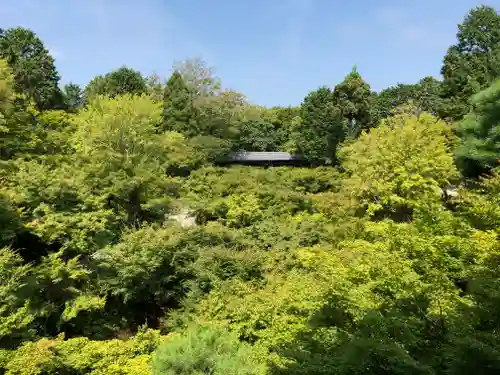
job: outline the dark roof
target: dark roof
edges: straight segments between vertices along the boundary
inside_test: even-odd
[[[229,155],[229,160],[234,162],[238,161],[249,162],[278,161],[291,161],[301,159],[297,156],[286,152],[250,152],[242,151],[240,152],[234,152]]]

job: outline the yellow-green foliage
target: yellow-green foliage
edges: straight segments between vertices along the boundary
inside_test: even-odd
[[[19,101],[24,98],[21,95],[14,92],[14,79],[12,70],[4,59],[0,59],[0,158],[4,158],[13,155],[21,150],[28,148],[32,135],[28,125],[30,125],[30,117],[26,112],[24,107]]]
[[[341,151],[342,165],[350,176],[345,180],[343,188],[346,193],[367,206],[368,212],[372,213],[387,206],[392,209],[403,206],[416,207],[440,200],[443,187],[455,180],[458,176],[447,141],[448,126],[443,122],[425,113],[418,117],[406,114],[398,115],[383,121],[381,125],[367,133],[363,133],[359,139],[345,146]]]
[[[459,199],[464,215],[477,227],[487,229],[493,229],[497,230],[500,226],[500,170],[489,177],[481,179],[478,185],[475,189],[461,189]]]
[[[309,94],[301,106],[267,108],[250,105],[240,92],[222,91],[206,65],[188,63],[173,75],[166,88],[155,78],[147,91],[140,73],[123,69],[107,96],[80,97],[81,89],[74,84],[59,91],[55,69],[38,69],[53,66],[40,41],[28,30],[0,31],[0,55],[8,57],[9,65],[0,59],[0,375],[241,375],[327,375],[382,374],[453,375],[500,374],[500,171],[488,168],[488,174],[472,181],[457,172],[452,151],[461,142],[470,157],[475,143],[458,141],[452,126],[435,117],[444,113],[456,118],[465,109],[465,98],[448,97],[457,82],[486,85],[492,77],[480,75],[463,76],[459,68],[451,82],[446,71],[444,84],[429,77],[414,85],[400,85],[375,95],[355,70],[351,76],[363,85],[362,96],[354,86],[323,87]],[[485,61],[496,62],[500,18],[494,10],[481,6],[461,27],[461,38],[446,59],[477,67]],[[337,165],[261,166],[214,165],[216,160],[242,147],[257,150],[292,149],[305,155],[305,162],[333,162]],[[494,130],[500,116],[496,105],[474,108]],[[493,145],[498,133],[487,134],[488,145],[481,145],[491,168],[500,155]],[[45,65],[31,59],[32,50],[43,52]],[[90,85],[104,83],[98,76]],[[396,108],[409,98],[415,101]]]
[[[5,113],[9,108],[9,104],[10,106],[13,95],[13,80],[12,71],[5,60],[0,59],[0,112],[2,117],[0,117],[1,120],[0,125],[4,125],[5,117],[4,119]],[[8,130],[4,128],[0,128],[3,131]]]
[[[92,101],[91,105],[79,113],[74,119],[76,129],[72,141],[76,150],[87,155],[96,157],[104,151],[108,157],[116,155],[125,158],[142,157],[146,158],[154,152],[152,145],[152,137],[161,117],[161,107],[157,102],[146,96],[123,95],[115,98],[99,97]]]
[[[27,286],[28,277],[30,270],[29,265],[22,265],[22,259],[10,249],[6,248],[0,248],[0,279],[2,282],[0,290],[0,299],[2,302],[0,306],[0,338],[11,335],[17,335],[24,336],[25,332],[34,319],[34,315],[30,311],[31,305],[31,301],[23,299],[23,293]]]
[[[91,341],[84,337],[65,340],[61,337],[54,339],[42,339],[38,341],[25,343],[14,353],[8,354],[4,367],[7,375],[48,375],[71,374],[114,375],[146,375],[151,374],[151,355],[160,343],[168,341],[168,337],[159,335],[158,331],[146,330],[138,333],[134,338],[123,340]]]
[[[191,326],[184,332],[173,337],[160,346],[155,353],[152,365],[154,375],[201,375],[209,373],[216,375],[258,375],[265,374],[265,367],[255,356],[248,344],[240,342],[237,336],[218,327],[210,326]]]

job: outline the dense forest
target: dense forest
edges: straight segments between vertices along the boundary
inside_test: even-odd
[[[500,14],[490,6],[471,9],[458,26],[457,39],[444,56],[440,79],[425,77],[413,84],[399,84],[375,93],[355,68],[340,83],[311,90],[299,106],[268,108],[251,104],[243,94],[225,88],[210,66],[199,58],[175,63],[171,77],[145,76],[126,65],[92,80],[84,88],[72,83],[61,88],[55,61],[34,31],[19,27],[0,31],[0,375],[186,375],[401,374],[500,374]],[[235,151],[284,151],[305,156],[308,165],[267,167],[218,164],[218,159]]]

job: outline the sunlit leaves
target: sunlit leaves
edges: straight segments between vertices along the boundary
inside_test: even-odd
[[[341,152],[343,160],[342,165],[351,176],[345,180],[343,189],[362,204],[366,204],[368,211],[372,214],[377,211],[386,209],[391,210],[406,207],[412,208],[434,202],[439,202],[441,195],[441,190],[458,176],[449,147],[446,135],[449,131],[445,124],[426,114],[419,117],[403,114],[387,120],[380,126],[369,133],[362,134],[358,140],[345,146]]]

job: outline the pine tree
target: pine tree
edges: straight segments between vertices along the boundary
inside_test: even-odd
[[[194,108],[192,104],[192,99],[190,91],[181,75],[178,71],[175,71],[167,82],[164,92],[164,100],[163,131],[175,131],[180,132],[188,136],[194,136],[199,135],[194,120]]]
[[[476,176],[482,173],[490,171],[500,165],[500,142],[498,134],[500,134],[500,79],[490,87],[473,96],[471,102],[473,109],[458,125],[458,132],[461,138],[461,143],[456,151],[457,159],[464,173],[470,176]]]
[[[470,11],[462,24],[458,25],[457,43],[448,49],[441,72],[443,76],[443,95],[448,101],[444,115],[454,120],[460,120],[470,109],[469,98],[491,84],[500,76],[500,16],[494,8],[486,6],[481,6]]]
[[[372,93],[369,85],[363,79],[354,66],[352,71],[346,76],[343,82],[335,86],[333,93],[333,97],[334,103],[342,117],[348,125],[348,134],[355,137],[361,129],[365,129],[369,127],[371,121],[370,116],[370,109],[372,101]]]

